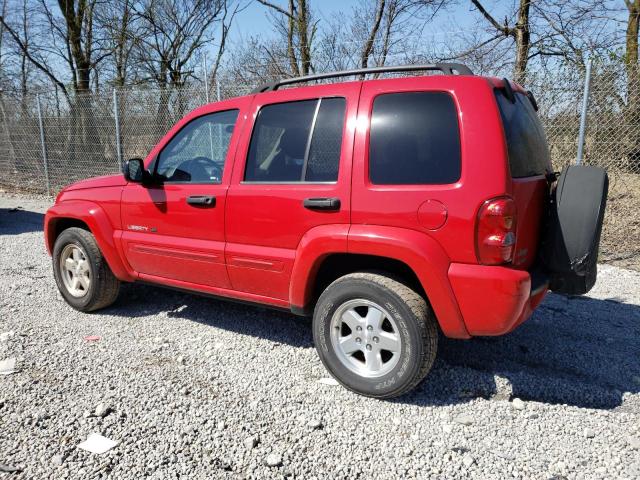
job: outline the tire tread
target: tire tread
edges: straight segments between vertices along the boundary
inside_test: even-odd
[[[89,250],[88,254],[96,260],[92,264],[97,289],[96,294],[89,304],[88,303],[81,311],[90,312],[104,308],[114,303],[118,296],[120,288],[120,281],[115,277],[103,256],[91,231],[76,227],[70,227],[62,232],[60,235],[67,233],[80,238]]]
[[[403,395],[415,388],[427,375],[433,366],[436,357],[438,344],[438,331],[437,322],[431,308],[423,296],[400,280],[392,277],[387,272],[367,271],[348,274],[339,278],[327,287],[327,290],[337,283],[352,280],[371,283],[384,288],[391,292],[411,310],[421,333],[421,341],[422,347],[419,362],[420,367],[411,380],[396,390],[380,395],[366,395],[376,398],[389,398]],[[349,386],[344,386],[353,391]]]

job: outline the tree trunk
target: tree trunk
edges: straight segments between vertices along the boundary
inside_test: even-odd
[[[513,34],[516,44],[516,56],[514,68],[514,80],[517,82],[523,82],[526,71],[530,47],[530,10],[531,0],[520,0],[518,12],[517,22],[513,30]]]
[[[311,61],[311,51],[309,33],[309,9],[306,0],[298,0],[298,9],[299,9],[297,22],[298,24],[298,32],[300,44],[300,50],[301,72],[302,75],[308,75],[310,71]]]
[[[626,111],[626,121],[629,126],[640,124],[640,67],[638,62],[639,52],[638,40],[639,36],[640,12],[640,0],[628,0],[627,5],[629,11],[626,35],[626,47],[625,64],[627,76],[627,89],[628,99]],[[640,166],[640,140],[635,132],[630,140],[630,148],[628,154],[631,169],[637,173]]]
[[[629,102],[630,106],[638,101],[640,87],[639,83],[640,77],[638,58],[639,54],[639,48],[638,44],[639,38],[640,10],[640,0],[636,0],[629,3],[629,12],[627,29],[626,34],[626,47],[625,64],[627,72],[627,76],[629,96]]]
[[[361,56],[360,64],[361,68],[367,68],[368,66],[369,58],[372,52],[375,39],[380,26],[384,11],[385,7],[385,0],[379,0],[377,6],[374,18],[374,22],[371,29],[369,36],[366,42],[362,51]]]

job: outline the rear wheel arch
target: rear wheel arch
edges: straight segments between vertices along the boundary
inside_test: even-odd
[[[305,303],[301,310],[306,314],[310,314],[313,310],[317,301],[324,290],[337,279],[350,274],[360,272],[368,272],[380,274],[393,279],[407,286],[417,292],[428,302],[428,297],[415,271],[406,263],[394,258],[374,255],[347,253],[329,253],[317,259],[306,278],[305,295]]]

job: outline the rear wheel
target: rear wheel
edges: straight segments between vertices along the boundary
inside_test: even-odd
[[[63,297],[69,305],[78,310],[85,312],[96,310],[111,305],[116,299],[119,292],[120,282],[113,274],[101,253],[93,235],[89,232],[80,228],[74,227],[63,231],[56,240],[53,251],[53,264],[54,276],[58,287]]]
[[[434,315],[422,296],[404,284],[380,274],[364,272],[346,275],[333,282],[321,295],[314,312],[313,329],[315,345],[323,364],[338,381],[351,390],[363,395],[379,398],[389,398],[401,395],[412,389],[428,374],[436,357],[437,345],[437,328]]]

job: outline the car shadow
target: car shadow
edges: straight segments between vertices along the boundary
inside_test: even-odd
[[[278,343],[303,348],[313,348],[311,319],[294,315],[286,311],[226,300],[140,283],[129,284],[123,283],[117,303],[99,313],[130,317],[138,317],[161,314],[167,317],[184,319],[227,330],[235,333],[262,338]]]
[[[550,404],[565,404],[583,408],[612,409],[622,406],[624,392],[639,393],[640,386],[640,307],[617,299],[600,300],[588,297],[567,297],[550,294],[528,321],[511,334],[498,337],[482,337],[469,340],[440,339],[437,362],[426,380],[408,395],[390,401],[418,405],[448,405],[467,402],[477,398],[507,400],[513,397]],[[168,317],[186,319],[245,335],[250,335],[299,348],[313,348],[310,319],[264,308],[208,298],[146,285],[126,284],[118,302],[112,307],[102,312],[130,317],[165,313]]]
[[[440,342],[439,359],[428,380],[407,396],[396,401],[423,405],[477,398],[506,400],[514,397],[551,404],[564,404],[583,408],[612,409],[622,406],[625,392],[636,393],[640,392],[640,307],[617,299],[600,300],[588,297],[568,297],[550,294],[527,322],[510,334],[499,337],[482,337],[467,341],[444,339]]]
[[[20,208],[0,208],[0,235],[16,235],[24,233],[34,232],[43,230],[44,222],[44,214],[31,211],[24,210]]]

